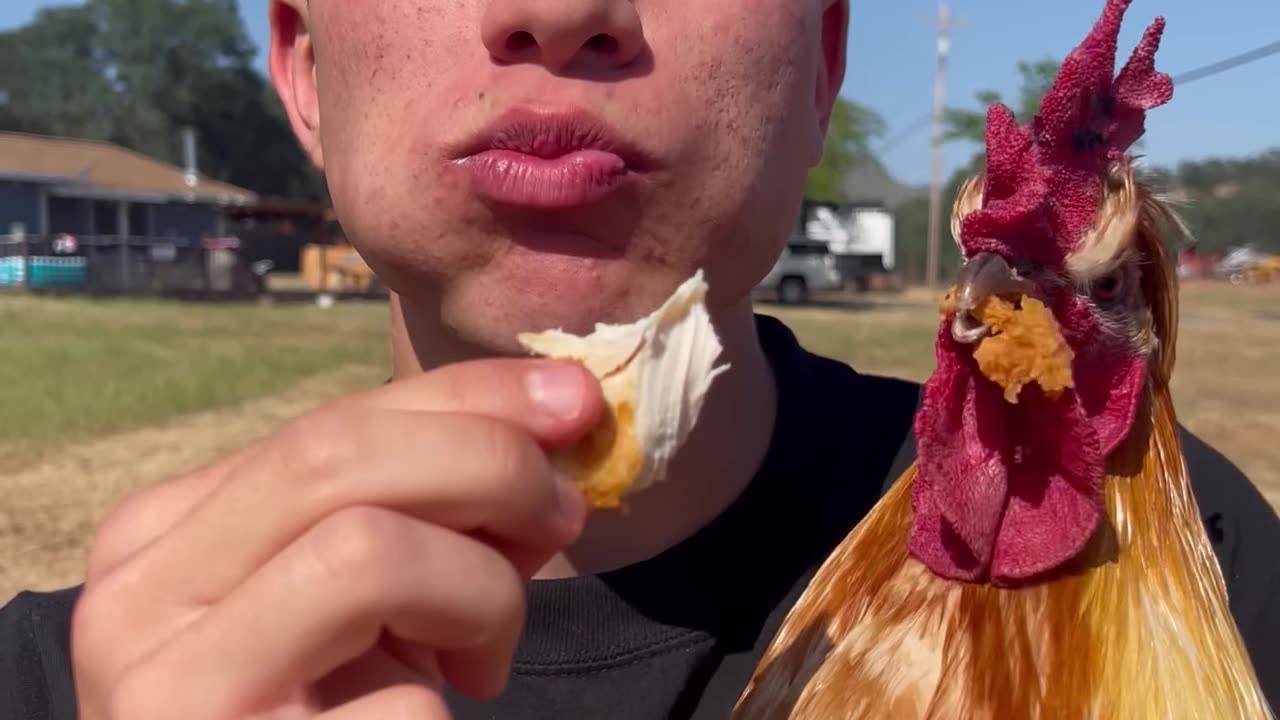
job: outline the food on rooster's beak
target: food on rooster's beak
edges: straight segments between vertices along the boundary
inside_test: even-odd
[[[518,335],[518,342],[535,355],[580,362],[600,381],[607,408],[596,428],[578,443],[552,455],[553,463],[576,481],[592,510],[621,508],[625,496],[647,488],[665,477],[669,463],[696,424],[706,396],[715,378],[730,366],[714,364],[723,350],[704,304],[708,287],[700,270],[682,284],[664,304],[649,316],[629,325],[598,325],[588,336],[577,336],[556,330]]]
[[[1072,365],[1073,352],[1063,337],[1058,323],[1049,308],[1033,295],[1034,286],[1016,275],[1003,258],[993,253],[980,253],[966,263],[941,305],[944,316],[952,317],[952,335],[958,341],[969,344],[977,343],[974,358],[983,376],[1003,387],[1006,401],[1015,405],[1023,387],[1032,382],[1037,383],[1048,398],[1057,399],[1065,389],[1073,387]]]
[[[1021,388],[1034,381],[1050,399],[1058,399],[1064,390],[1073,386],[1072,368],[1073,352],[1063,337],[1052,313],[1040,300],[1024,294],[1016,304],[998,296],[990,296],[975,309],[975,315],[990,331],[973,352],[981,374],[1003,387],[1006,401],[1016,405]]]

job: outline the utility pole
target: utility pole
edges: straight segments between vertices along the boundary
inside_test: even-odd
[[[947,0],[939,0],[937,22],[936,67],[934,90],[932,128],[932,168],[930,190],[926,269],[926,286],[935,287],[939,281],[939,264],[941,217],[943,118],[945,103],[945,87],[947,62],[950,52],[950,36],[953,22]]]
[[[928,244],[925,248],[924,281],[930,288],[938,285],[938,255],[942,232],[942,112],[946,109],[947,61],[951,54],[951,29],[958,24],[964,24],[964,19],[951,17],[951,7],[946,0],[938,0],[938,17],[933,20],[938,23],[937,69],[933,77],[933,139],[932,144],[933,166],[932,178],[929,182],[929,233]]]

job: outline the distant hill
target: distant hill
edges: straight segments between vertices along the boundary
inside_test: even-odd
[[[928,186],[910,186],[899,182],[891,176],[881,163],[873,159],[860,163],[844,176],[843,189],[846,201],[853,204],[880,205],[892,210],[910,200],[928,197]]]
[[[1280,147],[1250,157],[1237,159],[1213,159],[1182,163],[1174,170],[1156,169],[1150,173],[1153,186],[1167,194],[1192,231],[1196,245],[1203,253],[1221,253],[1233,248],[1248,245],[1265,252],[1280,253]]]

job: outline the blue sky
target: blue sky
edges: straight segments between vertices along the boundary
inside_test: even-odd
[[[1151,163],[1166,164],[1214,155],[1235,156],[1251,154],[1280,145],[1280,53],[1177,89],[1173,102],[1149,115],[1146,151]],[[965,20],[955,31],[947,94],[948,104],[974,106],[973,93],[986,87],[1014,96],[1017,83],[1015,64],[1020,60],[1063,56],[1086,34],[1102,5],[1102,0],[1059,0],[1051,3],[1022,0],[952,0],[954,13]],[[873,107],[886,117],[891,138],[910,126],[930,111],[934,68],[934,0],[854,0],[845,96]],[[1169,21],[1157,67],[1176,75],[1280,40],[1280,2],[1273,0],[1134,0],[1121,41],[1121,56],[1125,58],[1148,22],[1159,13]],[[930,174],[927,125],[890,149],[883,157],[893,175],[906,182],[925,182]],[[47,0],[0,0],[0,29],[22,24],[40,7],[58,3]],[[251,34],[260,47],[266,46],[266,0],[239,0]],[[951,144],[944,153],[948,171],[972,155],[974,148]]]

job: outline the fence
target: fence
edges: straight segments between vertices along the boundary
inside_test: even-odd
[[[241,259],[235,239],[192,241],[181,237],[62,236],[28,236],[0,236],[0,289],[51,290],[100,294],[242,293],[261,291],[260,280]]]

